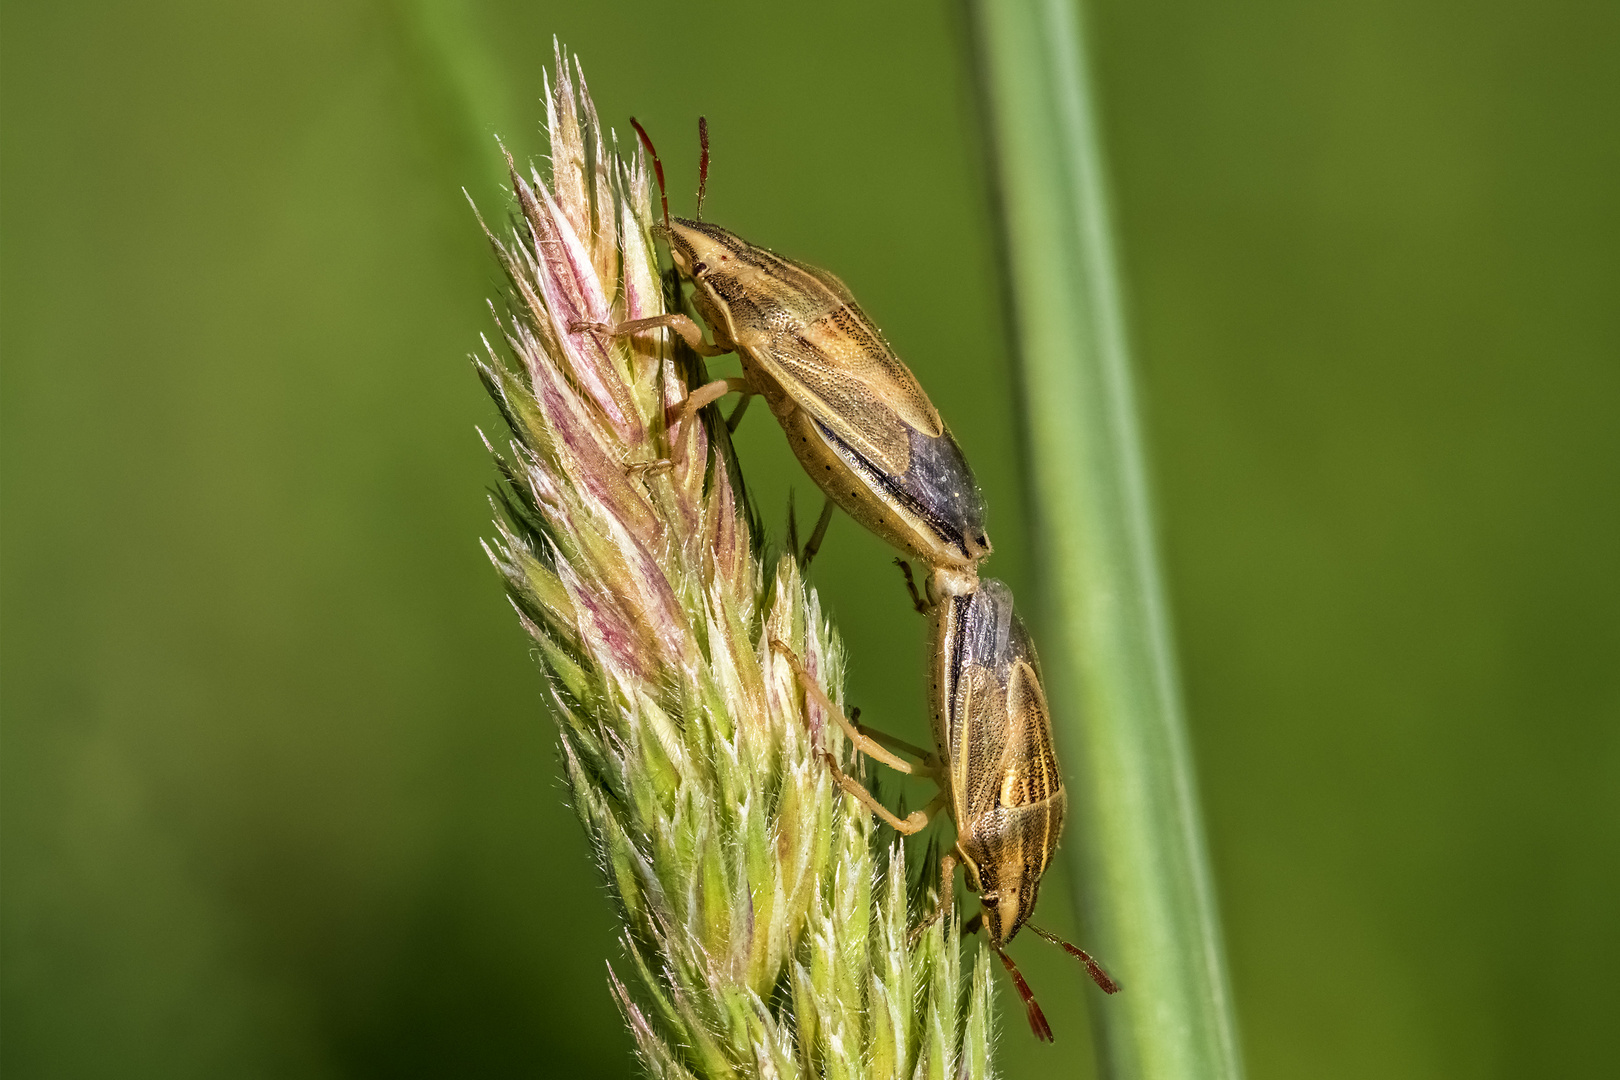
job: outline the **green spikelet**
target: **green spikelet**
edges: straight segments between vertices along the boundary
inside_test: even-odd
[[[655,264],[648,170],[639,152],[626,159],[598,121],[580,70],[559,51],[546,114],[553,168],[549,181],[510,162],[518,209],[510,236],[489,238],[512,284],[500,347],[486,342],[477,370],[509,424],[511,438],[494,452],[503,482],[495,497],[496,537],[486,546],[547,676],[572,798],[622,918],[624,959],[609,979],[649,1074],[656,1077],[988,1077],[991,1005],[982,947],[964,980],[955,918],[938,923],[909,947],[906,873],[900,845],[880,846],[869,814],[838,788],[814,753],[818,745],[847,760],[846,740],[804,695],[768,642],[781,638],[839,702],[844,662],[840,643],[790,556],[765,563],[722,424],[689,424],[676,446],[666,419],[702,371],[694,356],[679,356],[663,331],[614,340],[578,326],[659,315],[671,295]]]

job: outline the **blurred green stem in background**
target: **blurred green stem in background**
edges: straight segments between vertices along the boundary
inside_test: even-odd
[[[1235,1078],[1241,1075],[1236,1029],[1155,547],[1100,146],[1083,44],[1071,0],[992,0],[971,4],[973,38],[1001,219],[1011,323],[1019,357],[1038,553],[1046,589],[1043,644],[1055,711],[1081,811],[1067,851],[1076,879],[1088,941],[1124,983],[1124,994],[1094,1003],[1105,1074],[1119,1078]]]

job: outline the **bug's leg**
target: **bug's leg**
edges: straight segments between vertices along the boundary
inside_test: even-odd
[[[819,753],[825,765],[843,790],[857,799],[880,819],[903,835],[912,835],[926,826],[932,816],[943,804],[943,793],[923,809],[912,813],[904,819],[899,818],[885,807],[867,788],[846,774],[838,764],[833,755],[824,750]]]
[[[962,924],[961,933],[964,938],[980,931],[983,925],[983,913],[981,911],[976,913],[969,919]]]
[[[677,422],[683,421],[700,409],[710,404],[731,392],[747,392],[747,381],[739,377],[715,380],[691,391],[683,402],[677,408],[676,416]]]
[[[801,567],[807,567],[818,552],[825,535],[834,511],[834,504],[831,499],[827,499],[811,535],[804,547],[801,562]]]
[[[954,906],[954,875],[957,863],[954,852],[943,855],[940,865],[941,877],[940,887],[934,911],[909,932],[907,941],[908,947],[914,947],[916,943],[926,931],[943,917],[947,910]]]
[[[912,764],[890,753],[853,723],[835,706],[785,643],[773,636],[771,646],[787,662],[809,699],[833,717],[858,750],[900,772],[912,775],[930,775],[931,770],[925,766]]]
[[[570,326],[571,332],[594,331],[613,337],[620,337],[666,327],[674,331],[698,354],[705,357],[722,355],[733,350],[718,344],[712,345],[704,341],[701,328],[689,317],[680,313],[667,313],[662,315],[627,321],[614,325],[603,322],[577,321]]]
[[[727,432],[735,432],[749,404],[755,395],[744,389],[741,399],[726,420]]]
[[[862,734],[890,750],[911,755],[920,760],[923,773],[937,775],[941,768],[937,754],[859,722],[859,708],[852,710],[850,720]]]
[[[683,445],[688,422],[694,418],[699,410],[731,392],[747,392],[747,383],[745,379],[739,377],[715,380],[690,392],[687,397],[676,409],[671,425],[671,448]]]
[[[919,614],[926,614],[929,607],[917,588],[909,563],[898,557],[894,561],[895,565],[900,568],[908,591],[915,609]]]

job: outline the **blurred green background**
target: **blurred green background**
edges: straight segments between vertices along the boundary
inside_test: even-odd
[[[603,116],[625,136],[632,111],[660,138],[679,208],[690,209],[698,113],[715,132],[710,217],[843,275],[925,383],[973,461],[991,502],[996,574],[1032,598],[1007,347],[1001,339],[990,225],[956,15],[940,5],[291,3],[6,3],[0,14],[0,657],[4,1072],[11,1077],[631,1076],[635,1069],[604,981],[615,947],[608,905],[561,789],[539,675],[477,544],[492,473],[473,430],[495,419],[466,363],[499,278],[458,188],[502,214],[494,134],[533,154],[552,34],[580,52]],[[1166,559],[1243,1037],[1254,1078],[1613,1076],[1620,1024],[1620,7],[1607,0],[1105,3],[1090,8]],[[880,544],[840,519],[814,572],[852,649],[852,699],[897,729],[923,733],[921,634]],[[1017,950],[1060,1036],[1043,1048],[1008,1014],[1001,1044],[1009,1077],[1091,1076],[1081,973],[1034,941]],[[791,485],[808,515],[818,506],[766,415],[755,410],[739,442],[768,521],[779,530]],[[1055,930],[1077,931],[1055,880],[1042,908]]]

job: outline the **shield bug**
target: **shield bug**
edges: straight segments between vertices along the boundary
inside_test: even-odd
[[[934,778],[941,790],[925,808],[901,819],[890,811],[824,751],[822,757],[840,785],[898,831],[907,835],[918,832],[941,807],[947,809],[957,829],[956,843],[942,860],[940,908],[914,935],[938,918],[952,900],[954,868],[962,866],[968,889],[978,894],[982,908],[966,928],[980,923],[1019,993],[1036,1036],[1050,1042],[1053,1034],[1031,991],[1005,947],[1024,926],[1078,958],[1104,993],[1116,993],[1121,987],[1083,950],[1030,923],[1042,876],[1050,864],[1062,830],[1067,801],[1053,743],[1049,712],[1033,646],[1006,584],[987,578],[972,592],[944,596],[932,605],[918,604],[929,614],[931,634],[930,714],[936,749],[931,753],[850,720],[838,710],[785,645],[773,640],[810,698],[838,722],[860,751],[904,773]],[[906,761],[891,750],[913,756],[916,762]]]
[[[676,270],[693,285],[692,303],[709,328],[712,344],[688,315],[673,313],[618,324],[577,325],[616,336],[664,327],[675,331],[701,356],[736,352],[742,365],[742,378],[722,379],[694,389],[679,410],[672,445],[678,445],[681,426],[697,409],[735,391],[745,396],[729,423],[733,426],[752,395],[762,396],[786,433],[795,456],[830,500],[808,548],[818,544],[834,503],[880,537],[927,564],[930,596],[970,592],[977,580],[977,564],[991,552],[982,498],[964,455],[915,377],[892,351],[842,281],[830,273],[762,248],[700,218],[708,161],[707,124],[700,120],[702,148],[697,220],[669,218],[662,165],[644,128],[632,120],[658,175],[664,214],[654,232],[667,241]]]

